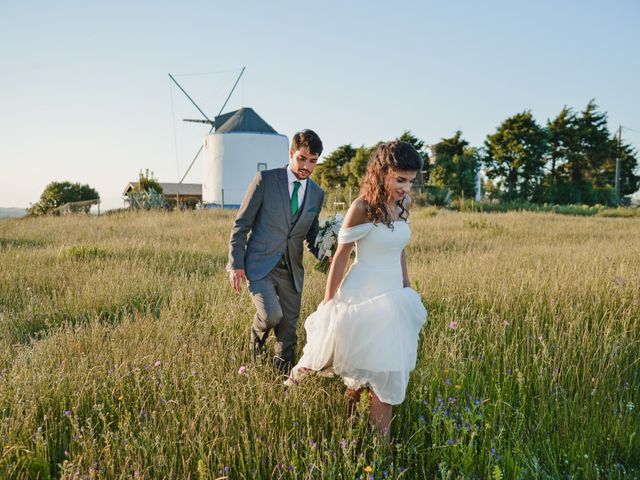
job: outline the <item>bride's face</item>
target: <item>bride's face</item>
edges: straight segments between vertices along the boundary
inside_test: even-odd
[[[417,171],[390,170],[387,176],[386,186],[390,196],[390,202],[396,202],[402,200],[410,191],[413,181],[417,175]]]

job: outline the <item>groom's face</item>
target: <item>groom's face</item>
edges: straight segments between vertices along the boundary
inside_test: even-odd
[[[301,180],[308,178],[316,167],[319,156],[318,154],[314,154],[309,151],[308,147],[302,145],[298,150],[290,149],[290,157],[289,164],[292,171],[297,178]]]

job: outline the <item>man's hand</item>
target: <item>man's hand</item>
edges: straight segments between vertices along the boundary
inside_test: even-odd
[[[234,290],[239,293],[241,289],[241,286],[244,282],[245,285],[247,282],[246,274],[244,269],[234,269],[229,271],[229,275],[230,281]]]

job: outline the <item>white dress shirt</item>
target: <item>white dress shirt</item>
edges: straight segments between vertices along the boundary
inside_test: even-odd
[[[289,164],[286,169],[287,170],[289,198],[291,199],[294,187],[294,182],[297,181],[301,184],[298,190],[298,203],[300,209],[303,203],[306,187],[307,179],[299,180],[291,170]]]

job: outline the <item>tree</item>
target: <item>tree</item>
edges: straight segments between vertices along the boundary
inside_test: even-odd
[[[568,159],[561,169],[561,174],[565,182],[565,187],[561,192],[561,203],[594,203],[598,201],[595,190],[596,186],[601,189],[607,187],[611,189],[614,182],[614,176],[615,166],[607,168],[607,161],[613,157],[614,153],[612,140],[607,127],[607,114],[600,111],[592,99],[581,113],[575,117],[575,140],[572,146],[568,151]]]
[[[616,157],[620,158],[620,194],[621,198],[637,191],[640,186],[640,175],[636,174],[638,163],[637,153],[633,147],[617,139],[614,142],[614,150],[613,157],[610,161],[613,165],[614,173],[615,171],[615,161]],[[615,185],[615,178],[612,183]]]
[[[555,119],[547,121],[548,144],[547,165],[549,172],[548,176],[544,181],[544,190],[541,200],[548,201],[552,203],[558,203],[561,196],[562,191],[566,190],[566,180],[562,175],[564,167],[570,160],[573,154],[578,148],[579,139],[578,134],[577,118],[570,108],[565,105],[561,111]]]
[[[462,138],[462,131],[456,131],[453,137],[443,139],[434,146],[435,162],[431,170],[431,180],[433,184],[448,188],[455,197],[461,196],[473,197],[476,189],[476,178],[480,165],[480,156],[477,148],[469,147],[469,143]]]
[[[28,216],[36,216],[53,213],[55,209],[67,203],[90,200],[99,200],[99,195],[96,190],[86,184],[74,183],[67,181],[61,182],[52,182],[46,186],[40,197],[39,201],[31,205],[27,212]]]
[[[343,167],[343,172],[344,172],[347,186],[352,187],[359,188],[365,173],[370,156],[380,143],[370,147],[361,146],[356,150],[354,155],[350,162]]]
[[[312,179],[323,188],[327,189],[345,186],[347,183],[347,175],[343,170],[344,166],[350,162],[354,158],[356,151],[351,144],[346,144],[341,146],[326,156],[322,163],[318,164],[312,175]]]
[[[489,178],[501,180],[507,187],[506,198],[510,200],[515,199],[531,200],[543,176],[544,157],[547,150],[547,136],[545,130],[537,124],[530,111],[526,110],[505,120],[498,128],[495,134],[488,136],[485,142],[486,155],[483,160]]]

